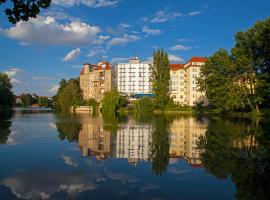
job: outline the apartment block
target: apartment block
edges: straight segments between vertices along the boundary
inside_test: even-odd
[[[130,97],[137,94],[151,94],[152,92],[150,78],[151,74],[150,70],[150,66],[151,62],[140,62],[140,60],[136,57],[130,59],[129,63],[118,63],[113,65],[116,70],[117,78],[117,90],[121,93],[127,94]]]
[[[80,78],[80,87],[82,91],[84,100],[85,99],[94,99],[98,102],[100,102],[103,98],[104,94],[106,91],[110,91],[112,88],[113,80],[113,73],[111,69],[110,64],[107,62],[99,62],[98,65],[93,65],[88,63],[84,64],[82,71],[81,69]]]
[[[172,99],[173,97],[174,102],[183,105],[194,106],[199,103],[202,102],[204,106],[208,105],[208,101],[206,97],[204,92],[202,92],[198,91],[198,85],[197,80],[200,75],[200,68],[205,64],[206,60],[206,58],[200,57],[193,57],[185,64],[171,64],[170,69],[170,74],[171,78],[170,83],[170,95]]]

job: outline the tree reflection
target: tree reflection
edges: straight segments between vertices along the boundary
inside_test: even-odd
[[[0,144],[6,144],[6,143],[11,132],[10,128],[12,124],[12,122],[8,120],[10,120],[12,118],[13,114],[14,113],[10,110],[1,110],[0,108]]]
[[[270,186],[269,182],[270,178],[270,141],[269,128],[265,122],[238,121],[233,121],[217,119],[210,122],[206,137],[200,139],[199,147],[205,150],[202,154],[202,158],[203,164],[208,171],[217,177],[222,179],[226,179],[231,176],[232,181],[236,184],[237,189],[236,196],[239,199],[270,199],[269,190],[270,192]]]
[[[152,163],[152,173],[156,175],[161,175],[166,172],[167,166],[169,162],[169,142],[168,138],[169,134],[168,127],[168,122],[164,115],[159,115],[155,117],[155,129],[152,135],[151,157]]]

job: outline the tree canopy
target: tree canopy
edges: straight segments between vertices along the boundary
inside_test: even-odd
[[[28,21],[30,17],[31,18],[36,18],[39,13],[40,13],[40,9],[45,9],[49,7],[51,3],[51,0],[9,0],[12,2],[8,3],[10,1],[6,0],[0,0],[0,7],[2,3],[7,3],[8,8],[5,9],[5,13],[10,23],[14,24],[20,21]]]
[[[209,99],[211,105],[217,108],[227,111],[247,111],[256,110],[258,113],[260,107],[270,107],[270,49],[269,45],[270,37],[270,17],[264,21],[257,22],[254,26],[247,30],[242,32],[237,32],[235,36],[235,45],[229,54],[226,50],[220,49],[211,56],[209,58],[205,65],[201,69],[201,75],[198,81],[199,82],[200,90],[205,90],[207,98]]]
[[[162,109],[164,109],[169,99],[169,91],[170,71],[170,65],[167,53],[162,49],[157,49],[157,50],[153,52],[153,63],[150,67],[151,73],[152,88],[155,95],[155,99],[156,107]]]
[[[12,106],[12,105],[14,101],[14,95],[12,91],[12,85],[10,80],[7,74],[3,73],[0,73],[0,106]]]

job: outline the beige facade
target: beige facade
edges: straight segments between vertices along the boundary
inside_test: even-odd
[[[199,103],[202,102],[204,106],[208,105],[208,101],[206,97],[204,92],[202,92],[198,91],[198,87],[197,80],[200,75],[200,68],[205,64],[206,60],[205,58],[201,57],[193,57],[185,64],[172,64],[170,68],[170,74],[171,78],[170,85],[170,95],[173,99],[175,103],[178,103],[182,105],[195,106]]]
[[[97,65],[87,64],[89,63],[84,64],[83,68],[80,74],[80,86],[83,94],[83,98],[87,100],[88,99],[94,99],[98,102],[100,102],[103,98],[105,92],[111,90],[113,81],[112,80],[112,71],[108,62],[101,62],[96,66]]]
[[[179,119],[174,120],[170,127],[170,144],[169,153],[171,158],[183,158],[187,160],[189,164],[193,165],[194,166],[199,165],[201,164],[201,160],[200,155],[202,153],[198,146],[199,137],[204,137],[207,129],[207,121],[202,122],[198,122],[195,118],[181,118]]]

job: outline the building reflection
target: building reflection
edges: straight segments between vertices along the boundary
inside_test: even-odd
[[[169,153],[171,158],[183,158],[187,160],[188,164],[192,165],[193,167],[197,167],[201,166],[201,159],[200,157],[203,149],[199,149],[197,146],[200,137],[205,136],[205,135],[207,128],[207,124],[206,120],[200,121],[196,120],[196,118],[182,118],[180,119],[175,119],[170,126],[170,144]]]
[[[150,124],[140,124],[137,120],[131,119],[125,124],[121,124],[117,132],[116,153],[115,157],[118,158],[124,158],[128,159],[128,162],[134,165],[135,165],[141,160],[148,161],[151,153],[151,143],[152,125]]]
[[[130,118],[124,123],[119,124],[116,134],[112,133],[104,128],[104,123],[101,117],[92,118],[86,117],[81,119],[82,125],[79,135],[78,142],[83,156],[94,156],[99,160],[111,157],[121,159],[127,159],[128,162],[133,165],[137,165],[141,161],[147,161],[151,160],[152,134],[154,130],[153,124],[149,123],[140,123],[138,120]],[[197,148],[199,137],[204,136],[207,128],[207,123],[205,120],[200,122],[193,118],[180,118],[174,120],[169,126],[169,154],[170,158],[186,159],[188,163],[194,167],[201,166],[201,161],[200,156],[202,149]]]

